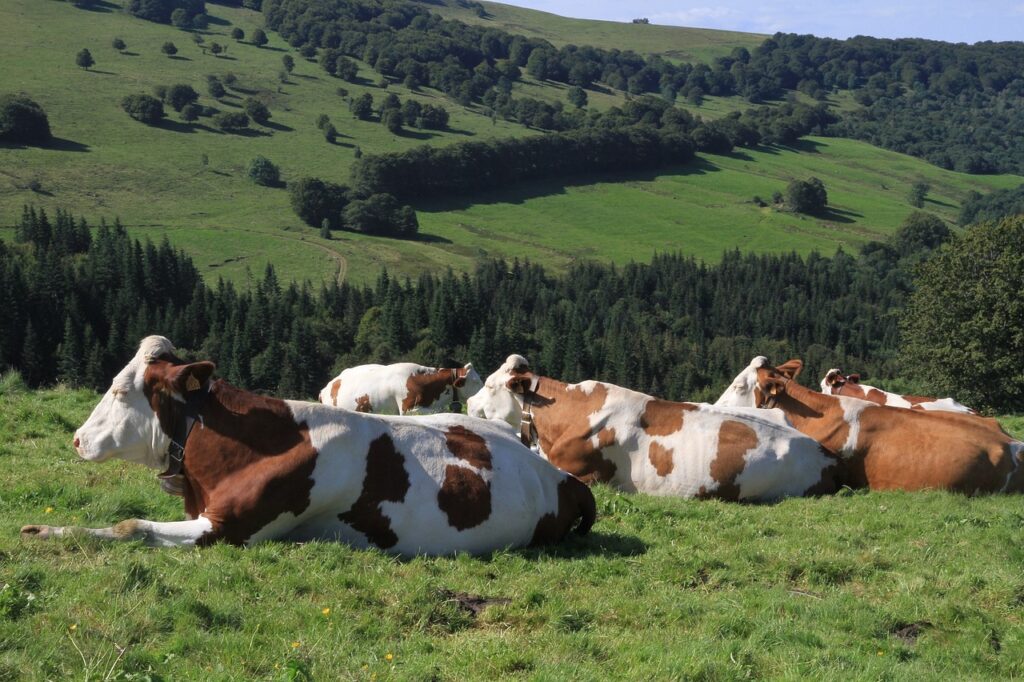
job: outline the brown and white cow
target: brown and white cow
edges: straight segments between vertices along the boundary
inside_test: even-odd
[[[716,404],[730,406],[778,407],[795,427],[838,455],[843,461],[842,481],[847,485],[875,489],[946,489],[970,494],[990,492],[1020,492],[1024,489],[1023,444],[971,414],[917,411],[878,405],[861,399],[828,395],[803,387],[793,380],[803,366],[801,360],[791,360],[779,367],[772,367],[765,357],[759,355],[735,379]]]
[[[886,391],[861,383],[859,374],[844,375],[840,369],[834,368],[828,371],[821,382],[821,392],[830,395],[845,396],[869,401],[881,405],[919,410],[942,411],[976,414],[976,411],[950,398],[939,398],[909,395],[902,395]]]
[[[501,368],[487,378],[483,389],[469,399],[467,406],[470,415],[505,421],[521,431],[524,441],[536,439],[540,451],[556,466],[589,482],[604,481],[624,491],[699,498],[712,497],[730,500],[770,500],[790,496],[834,492],[835,486],[832,476],[835,459],[811,439],[789,427],[778,417],[751,409],[729,409],[700,404],[669,402],[611,384],[589,381],[571,385],[532,373],[524,357],[512,354]]]
[[[366,413],[385,414],[432,414],[449,411],[451,405],[456,407],[450,411],[461,411],[461,399],[477,392],[484,385],[479,375],[470,363],[461,368],[432,368],[413,363],[396,363],[391,365],[369,364],[346,369],[324,387],[318,396],[321,403]]]
[[[578,523],[577,532],[586,533],[595,519],[595,502],[587,485],[556,469],[521,444],[507,428],[451,413],[419,419],[358,414],[313,403],[280,400],[253,394],[210,378],[215,366],[209,362],[187,364],[175,357],[171,343],[163,337],[148,337],[74,437],[77,454],[90,462],[118,458],[184,476],[185,507],[190,520],[167,522],[131,519],[103,529],[75,529],[35,525],[22,528],[22,536],[46,538],[75,530],[111,540],[139,539],[158,546],[205,545],[220,541],[244,546],[266,540],[335,540],[403,555],[446,555],[458,552],[483,553],[502,548],[559,541]]]

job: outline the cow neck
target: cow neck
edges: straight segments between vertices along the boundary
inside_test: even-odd
[[[210,386],[208,381],[207,385],[197,390],[187,392],[184,397],[184,407],[174,419],[171,429],[170,440],[167,450],[167,468],[157,477],[162,480],[162,484],[170,485],[170,479],[180,475],[183,469],[184,455],[188,440],[197,422],[202,423],[202,411],[210,394]]]
[[[839,452],[844,445],[848,429],[841,403],[839,398],[808,389],[793,380],[787,380],[782,393],[777,400],[777,407],[783,410],[795,428],[816,440],[824,447],[833,452]]]
[[[550,442],[556,440],[560,434],[554,433],[557,426],[557,419],[553,418],[558,401],[554,396],[564,397],[567,393],[566,384],[547,377],[535,376],[533,385],[523,393],[523,416],[521,421],[520,434],[521,442],[530,447],[539,442],[543,445],[543,441]]]

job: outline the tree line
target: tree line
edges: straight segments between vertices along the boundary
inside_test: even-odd
[[[271,266],[249,291],[240,291],[230,283],[204,284],[190,258],[164,241],[158,245],[131,239],[119,221],[94,227],[59,210],[52,219],[44,210],[26,208],[16,225],[15,243],[0,243],[0,367],[17,367],[34,387],[58,381],[104,389],[144,335],[162,333],[199,356],[216,360],[221,376],[243,387],[310,399],[339,368],[367,362],[415,361],[436,365],[449,356],[473,361],[485,372],[496,368],[511,351],[525,354],[542,372],[570,381],[598,378],[672,399],[712,398],[755,355],[804,358],[809,381],[834,365],[859,370],[871,377],[895,374],[898,333],[896,314],[911,288],[906,259],[943,238],[924,228],[903,230],[893,242],[875,246],[859,259],[841,251],[832,256],[726,254],[713,266],[676,254],[659,254],[649,263],[623,266],[580,263],[558,276],[531,262],[486,261],[471,274],[424,274],[414,280],[382,273],[372,285],[340,283],[281,285]]]

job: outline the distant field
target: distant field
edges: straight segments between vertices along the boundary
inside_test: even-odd
[[[83,11],[63,2],[8,0],[0,5],[0,56],[5,67],[1,90],[25,91],[45,107],[59,144],[47,149],[0,147],[0,224],[10,225],[26,202],[49,208],[63,207],[91,219],[120,217],[136,236],[170,240],[189,252],[208,281],[221,277],[243,285],[272,261],[284,280],[346,277],[358,282],[375,278],[381,267],[409,275],[446,268],[469,271],[481,257],[529,258],[557,269],[580,257],[623,262],[648,259],[655,252],[680,251],[713,261],[730,248],[770,251],[850,248],[893,231],[910,209],[904,195],[915,179],[926,178],[934,187],[927,209],[953,220],[965,193],[1018,185],[1018,176],[971,176],[947,172],[918,160],[848,140],[817,139],[801,144],[801,150],[768,149],[705,157],[698,163],[657,173],[576,178],[567,183],[538,183],[450,202],[419,206],[423,239],[411,242],[344,233],[327,242],[292,213],[285,190],[257,187],[244,176],[247,163],[259,153],[281,165],[285,180],[311,175],[346,183],[356,144],[366,153],[398,151],[421,143],[448,144],[463,140],[538,134],[519,125],[497,121],[434,94],[415,94],[422,101],[442,102],[452,114],[452,132],[411,131],[397,138],[378,123],[353,120],[336,88],[371,93],[378,102],[384,94],[373,71],[363,67],[364,83],[357,86],[326,76],[319,66],[296,57],[296,71],[278,91],[277,77],[285,47],[274,33],[267,49],[237,43],[226,36],[235,24],[250,34],[262,17],[248,10],[210,5],[216,22],[204,40],[229,45],[224,59],[202,54],[189,33],[132,18],[119,11]],[[204,95],[200,102],[228,110],[241,104],[248,91],[266,98],[273,112],[272,125],[242,136],[179,123],[173,111],[167,124],[154,128],[132,121],[118,106],[124,95],[180,82],[189,83]],[[814,174],[824,179],[836,212],[822,220],[759,209],[749,202],[756,193],[766,200],[791,179]],[[241,88],[219,104],[206,95],[205,74],[236,73]],[[563,100],[564,88],[527,79],[518,89],[522,95]],[[714,118],[746,104],[739,99],[711,98],[695,112]],[[327,113],[342,134],[337,145],[328,145],[313,123],[320,113]],[[91,72],[74,67],[74,54],[87,46],[98,62]],[[602,109],[624,102],[621,96],[591,92],[592,106]],[[181,50],[173,61],[159,52],[168,39]],[[120,55],[109,44],[118,35],[128,43],[128,54]],[[404,100],[411,93],[391,85]],[[27,189],[34,180],[42,189]]]
[[[623,495],[598,486],[599,519],[591,535],[545,551],[503,551],[487,557],[399,560],[334,544],[266,544],[250,549],[167,550],[69,539],[52,542],[22,541],[17,531],[24,523],[107,525],[130,516],[181,520],[181,501],[159,492],[152,472],[124,463],[89,464],[78,461],[68,442],[98,398],[93,393],[60,389],[27,393],[8,378],[0,380],[0,609],[0,679],[114,679],[327,680],[642,679],[1009,679],[1024,675],[1024,577],[1024,496],[971,498],[941,493],[858,493],[756,506]],[[456,592],[497,600],[476,616],[460,604]]]
[[[444,4],[424,3],[430,11],[467,23],[500,28],[511,33],[546,39],[557,47],[569,44],[599,46],[608,49],[632,50],[641,54],[655,53],[681,61],[710,61],[716,57],[728,55],[734,48],[740,46],[752,49],[763,42],[767,35],[749,33],[651,24],[647,25],[572,18],[546,12],[493,2],[482,2],[488,13],[481,19],[473,10],[460,7],[454,0],[443,0]]]

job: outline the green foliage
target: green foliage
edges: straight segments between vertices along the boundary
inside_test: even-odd
[[[141,122],[151,125],[157,124],[165,115],[162,103],[157,99],[149,95],[143,94],[135,94],[124,97],[121,102],[122,109],[133,118]]]
[[[168,56],[172,56],[178,53],[178,49],[172,41],[166,41],[162,46],[161,51]]]
[[[0,140],[21,144],[43,144],[51,140],[52,136],[47,115],[39,104],[25,95],[15,94],[0,95]]]
[[[88,49],[84,48],[77,53],[75,62],[77,66],[87,70],[96,63]]]
[[[168,88],[163,101],[168,104],[176,111],[180,112],[184,107],[197,101],[199,97],[199,93],[195,91],[192,87],[186,84],[175,84]]]
[[[212,123],[222,130],[230,132],[243,130],[248,128],[249,124],[249,118],[245,113],[239,112],[221,112],[212,117]]]
[[[401,132],[403,127],[403,118],[401,110],[396,108],[390,108],[384,110],[381,116],[381,121],[389,131],[394,134],[397,134]]]
[[[115,37],[112,41],[111,46],[116,50],[120,52],[124,51],[128,47],[124,40],[119,37]]]
[[[289,73],[293,72],[294,66],[294,59],[290,54],[286,54],[282,56],[282,65],[285,71]]]
[[[823,183],[818,178],[812,177],[807,180],[794,180],[787,186],[785,198],[785,202],[788,209],[795,212],[815,215],[823,212],[827,206],[827,193]]]
[[[336,142],[338,133],[334,125],[327,121],[321,128],[325,139],[328,143],[333,144]]]
[[[588,98],[586,91],[582,87],[574,86],[568,89],[566,97],[569,102],[578,108],[583,108],[587,106]]]
[[[225,87],[217,78],[209,78],[207,81],[207,91],[210,96],[216,99],[222,99],[227,93]]]
[[[362,120],[367,120],[371,118],[373,114],[373,96],[369,93],[364,93],[353,100],[351,106],[351,110],[355,118]]]
[[[278,167],[265,157],[261,156],[257,156],[253,158],[248,167],[248,176],[257,184],[270,187],[278,186],[280,183],[280,171]]]
[[[195,122],[201,116],[203,109],[199,105],[190,103],[184,106],[181,111],[181,119],[186,122]]]
[[[1024,215],[981,225],[953,237],[947,245],[921,266],[915,281],[915,290],[901,316],[901,358],[909,373],[938,395],[953,395],[968,404],[996,409],[1018,408],[1024,401],[1024,334],[1024,252],[1019,246],[1024,243]]]
[[[340,227],[341,213],[349,201],[349,192],[347,187],[315,178],[306,177],[294,182],[290,182],[288,186],[292,210],[307,224],[314,227],[320,227],[325,219],[332,228]]]
[[[266,125],[271,117],[271,113],[268,107],[262,102],[254,98],[250,97],[244,101],[243,107],[246,114],[254,121],[262,125]]]
[[[127,7],[129,13],[140,18],[160,23],[172,23],[172,15],[177,12],[184,17],[186,22],[190,22],[193,16],[206,12],[203,0],[130,0]]]
[[[925,199],[930,188],[930,186],[927,182],[921,181],[916,181],[911,187],[908,193],[908,202],[913,206],[920,209],[924,206]]]
[[[267,44],[269,40],[265,32],[261,28],[256,28],[251,35],[251,42],[258,47],[261,47]]]
[[[245,31],[241,28],[236,26],[232,28],[231,34],[230,34],[233,39],[237,41],[243,41],[245,37]]]
[[[964,226],[983,221],[996,221],[1004,217],[1024,214],[1024,184],[1014,188],[996,190],[987,195],[983,195],[977,192],[972,192],[962,206],[958,220],[959,224]]]
[[[419,227],[415,212],[411,207],[403,206],[390,194],[375,194],[363,199],[352,200],[345,208],[342,215],[342,222],[345,228],[353,231],[407,238],[413,237],[417,234]]]

